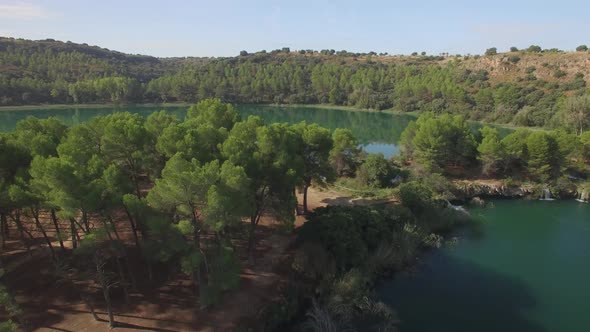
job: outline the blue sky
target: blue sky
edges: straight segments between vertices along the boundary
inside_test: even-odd
[[[334,49],[338,50],[387,52],[391,54],[408,54],[414,51],[435,54],[446,52],[453,54],[482,53],[492,45],[503,51],[511,46],[524,47],[534,44],[547,48],[573,49],[580,44],[590,44],[590,1],[505,0],[435,1],[360,0],[352,1],[299,0],[283,1],[257,0],[244,1],[230,0],[201,1],[75,0],[0,0],[0,36],[40,39],[51,38],[95,45],[130,53],[138,53],[159,56],[236,56],[240,50],[254,51],[290,47],[294,49]]]

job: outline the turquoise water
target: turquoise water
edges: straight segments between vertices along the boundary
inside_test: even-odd
[[[395,307],[401,321],[401,331],[440,332],[486,331],[563,332],[590,331],[590,285],[590,205],[571,201],[493,201],[494,208],[478,208],[469,210],[477,220],[474,226],[460,230],[457,234],[461,241],[455,246],[431,251],[424,256],[414,270],[382,283],[377,291],[383,300]],[[297,123],[301,121],[314,122],[331,129],[350,128],[368,152],[381,152],[388,156],[395,155],[401,132],[414,117],[373,112],[359,112],[307,107],[286,107],[239,105],[238,109],[242,116],[259,115],[268,123],[277,122]],[[128,111],[146,116],[163,108],[183,119],[187,107],[136,106],[106,108],[58,108],[27,110],[0,111],[0,131],[10,131],[15,128],[16,122],[30,115],[42,118],[55,116],[69,126],[87,121],[93,117],[120,111]]]
[[[392,280],[384,282],[376,289],[381,298],[395,308],[401,321],[401,331],[440,332],[486,331],[557,332],[575,332],[590,331],[590,205],[573,201],[547,201],[499,200],[493,202],[494,208],[474,208],[469,211],[477,220],[474,227],[465,228],[458,232],[459,241],[456,245],[427,253],[413,271],[403,273]]]
[[[350,128],[368,152],[376,153],[381,152],[387,157],[397,154],[398,150],[396,145],[399,141],[400,135],[410,121],[416,118],[411,116],[374,112],[346,111],[335,109],[331,109],[307,107],[288,107],[249,105],[237,105],[238,110],[242,116],[257,115],[263,118],[267,123],[280,122],[297,123],[303,121],[310,123],[317,123],[330,129],[343,128]],[[184,118],[187,106],[123,106],[122,107],[72,108],[61,108],[4,110],[0,112],[0,131],[10,131],[14,129],[17,122],[28,116],[34,116],[39,118],[56,117],[68,125],[73,125],[85,122],[96,116],[110,114],[114,112],[127,111],[145,116],[162,109],[174,114],[180,118]]]

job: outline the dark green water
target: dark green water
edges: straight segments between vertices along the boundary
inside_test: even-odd
[[[428,252],[413,272],[408,272],[382,284],[377,290],[382,299],[395,307],[402,322],[401,331],[439,332],[504,331],[535,332],[575,332],[590,331],[590,205],[573,201],[504,201],[492,201],[495,207],[471,209],[470,213],[478,219],[476,227],[462,230],[457,234],[460,239],[458,245]]]
[[[238,109],[242,116],[257,115],[263,118],[267,123],[280,122],[297,123],[305,120],[309,123],[317,123],[330,129],[343,128],[350,128],[363,146],[366,151],[371,153],[382,152],[387,158],[397,153],[396,145],[402,132],[409,122],[413,120],[412,116],[372,112],[348,111],[308,107],[286,107],[247,105],[239,105]],[[186,111],[186,107],[162,106],[123,106],[125,107],[75,108],[61,108],[6,110],[0,111],[0,131],[6,132],[14,129],[18,121],[30,116],[34,116],[39,118],[56,117],[68,125],[74,125],[87,121],[95,116],[106,115],[116,112],[127,111],[147,116],[155,111],[163,109],[176,115],[180,118],[184,118]]]
[[[590,205],[569,201],[493,201],[495,207],[472,209],[471,214],[477,217],[476,227],[460,230],[457,235],[460,239],[458,245],[428,252],[413,272],[408,272],[381,284],[377,291],[384,301],[395,307],[402,322],[402,331],[438,332],[497,331],[547,332],[560,331],[568,332],[590,331]],[[379,113],[345,111],[332,109],[239,105],[238,109],[242,116],[257,115],[269,122],[314,122],[329,128],[350,128],[369,152],[382,152],[387,156],[394,155],[402,131],[413,118],[408,116]],[[55,108],[28,110],[0,111],[0,131],[12,131],[18,121],[30,115],[42,118],[53,116],[70,125],[82,123],[96,116],[121,111],[128,111],[146,116],[163,108],[183,119],[187,107],[128,106],[108,108]]]

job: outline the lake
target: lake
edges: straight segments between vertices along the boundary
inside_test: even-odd
[[[477,219],[474,226],[458,231],[459,242],[453,246],[431,251],[424,256],[413,271],[403,273],[392,280],[384,282],[376,289],[382,300],[395,308],[400,318],[402,332],[458,332],[485,331],[554,332],[581,332],[590,330],[590,263],[590,205],[573,201],[550,201],[494,200],[492,208],[471,208],[470,213]]]
[[[477,219],[473,226],[458,231],[459,242],[455,245],[426,253],[413,271],[400,274],[392,280],[382,282],[377,291],[380,297],[395,308],[402,323],[402,331],[438,332],[497,331],[541,332],[563,331],[567,332],[588,331],[590,326],[590,286],[590,205],[571,201],[553,201],[495,200],[492,208],[471,208],[470,213]],[[309,107],[290,107],[239,105],[238,110],[242,116],[259,115],[268,123],[279,122],[297,123],[301,121],[314,122],[331,129],[350,128],[368,152],[381,152],[388,156],[395,155],[401,132],[414,117],[387,113],[351,111]],[[42,118],[53,116],[70,125],[79,124],[99,115],[107,115],[114,112],[127,111],[146,116],[163,108],[183,119],[187,107],[159,106],[125,106],[127,107],[21,109],[0,111],[0,131],[10,131],[15,128],[16,122],[30,115]]]
[[[237,109],[244,118],[250,115],[258,115],[268,123],[280,122],[297,123],[303,121],[310,123],[315,123],[331,129],[342,128],[350,128],[366,151],[372,153],[382,152],[387,158],[398,153],[397,145],[402,132],[410,121],[415,120],[414,116],[387,113],[356,111],[308,107],[288,107],[253,105],[238,105]],[[120,107],[91,107],[75,108],[71,107],[57,108],[53,107],[49,108],[4,110],[0,110],[0,131],[4,132],[14,130],[18,121],[30,116],[41,118],[56,117],[68,125],[73,125],[85,122],[96,116],[110,114],[116,112],[126,111],[139,114],[146,117],[153,112],[163,109],[183,119],[185,115],[187,106],[122,106]]]

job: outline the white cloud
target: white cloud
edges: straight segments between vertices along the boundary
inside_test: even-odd
[[[7,4],[0,4],[0,19],[11,19],[15,20],[47,18],[51,16],[50,12],[40,6],[29,3],[19,2]]]

